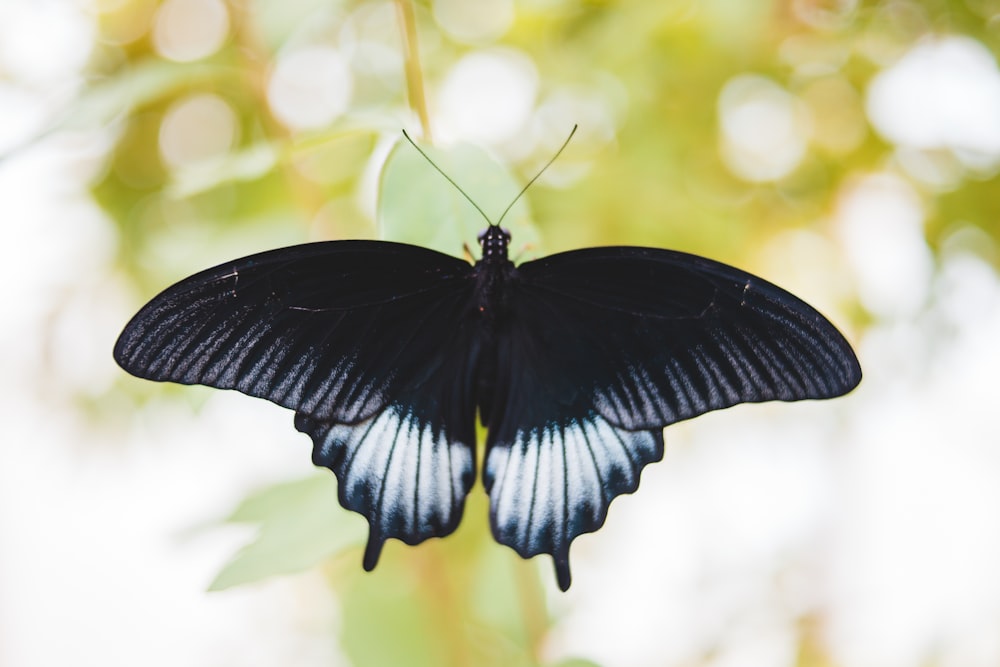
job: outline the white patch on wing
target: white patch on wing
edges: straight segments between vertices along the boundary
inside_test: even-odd
[[[617,375],[613,384],[595,391],[594,404],[599,413],[626,429],[653,425],[665,426],[718,407],[724,407],[758,394],[760,390],[748,373],[754,372],[748,361],[733,352],[734,346],[720,342],[722,335],[715,335],[715,346],[711,348],[701,345],[692,348],[681,358],[670,358],[659,368],[632,366]]]
[[[669,419],[664,415],[670,411],[651,381],[645,369],[638,367],[629,367],[627,371],[617,374],[614,384],[596,392],[594,399],[596,408],[601,414],[613,418],[616,423],[626,426],[638,420],[648,423],[657,420],[668,423]]]
[[[602,487],[601,476],[594,457],[581,429],[570,429],[565,433],[566,491],[566,497],[578,499],[579,520],[586,522],[598,522]]]
[[[661,431],[629,431],[613,426],[599,414],[593,413],[584,418],[564,425],[553,424],[525,431],[519,430],[511,440],[494,442],[487,455],[483,479],[490,497],[493,528],[498,541],[512,547],[525,558],[542,553],[552,554],[558,563],[567,561],[570,542],[579,534],[596,530],[604,523],[610,502],[618,495],[632,492],[637,488],[641,470],[646,464],[661,459],[663,442]]]
[[[311,390],[299,409],[311,413],[315,412],[319,405],[336,403],[336,398],[344,388],[349,373],[353,368],[354,364],[352,360],[345,358],[339,361],[326,375],[320,383]]]
[[[390,406],[367,420],[353,425],[335,424],[314,431],[315,446],[314,461],[331,468],[337,475],[341,488],[342,504],[368,517],[372,532],[382,538],[396,537],[412,544],[434,535],[442,535],[454,528],[473,477],[473,453],[470,445],[449,440],[442,429],[437,429],[397,406]]]

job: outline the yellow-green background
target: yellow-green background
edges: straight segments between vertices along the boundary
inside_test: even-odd
[[[1000,46],[1000,3],[984,0],[682,0],[489,2],[497,28],[473,39],[454,33],[455,3],[312,0],[228,0],[225,40],[201,58],[171,61],[153,36],[163,8],[151,0],[55,2],[85,23],[86,57],[42,77],[7,53],[0,116],[23,128],[5,141],[0,171],[5,297],[10,319],[3,337],[8,419],[4,419],[0,485],[0,664],[155,664],[181,654],[197,664],[510,665],[1000,665],[1000,585],[986,563],[997,551],[1000,501],[980,488],[1000,479],[1000,429],[991,423],[995,280],[999,159],[976,167],[952,144],[902,146],[870,123],[872,81],[913,50],[966,35],[994,59]],[[112,366],[113,338],[138,306],[171,282],[215,263],[279,245],[341,238],[383,238],[427,245],[461,256],[485,222],[399,136],[406,127],[490,216],[497,215],[579,122],[579,135],[505,220],[514,232],[513,253],[521,259],[589,245],[650,245],[704,254],[764,275],[815,303],[859,346],[867,381],[844,405],[739,408],[734,418],[713,416],[667,430],[667,468],[677,447],[677,485],[697,484],[714,466],[684,479],[712,438],[763,440],[756,465],[807,475],[766,443],[796,441],[814,454],[802,493],[820,505],[821,526],[755,571],[704,566],[701,579],[667,585],[620,555],[658,549],[676,521],[712,522],[713,513],[640,492],[574,555],[574,590],[558,594],[549,563],[524,562],[489,537],[486,500],[477,483],[457,534],[413,548],[390,542],[374,574],[360,571],[365,522],[337,506],[333,475],[309,473],[307,443],[279,408],[250,399],[137,381]],[[443,90],[455,65],[476,52],[523,58],[535,69],[535,93],[517,140],[471,141],[441,114]],[[858,232],[843,233],[845,200],[859,183],[882,184],[921,212],[906,240],[926,262],[899,310],[862,299],[880,263],[858,259]],[[755,82],[793,108],[803,154],[779,176],[754,178],[726,163],[721,95],[734,81]],[[277,63],[297,48],[341,49],[354,91],[344,111],[317,127],[292,128],[273,113],[268,85]],[[164,119],[192,98],[208,94],[231,110],[232,144],[209,159],[173,165],[165,158]],[[667,618],[661,599],[686,589],[691,601],[739,596],[740,605],[692,606],[695,621]],[[359,29],[400,66],[379,72],[346,45]],[[888,273],[904,270],[877,211],[867,219]],[[932,608],[937,595],[958,612],[901,622],[896,612],[910,607],[900,590]],[[24,24],[36,49],[65,36],[43,17]],[[853,527],[871,514],[913,531],[867,535]],[[715,501],[737,516],[745,495],[716,478]],[[648,609],[641,647],[614,620]],[[896,440],[918,452],[924,467],[908,465],[905,445],[871,461],[869,452]],[[862,632],[838,617],[877,599]],[[756,559],[707,545],[698,558]],[[160,545],[156,562],[144,560],[138,542]],[[7,18],[35,10],[10,0]],[[545,106],[563,97],[595,105]],[[949,176],[935,181],[914,164]],[[163,516],[145,513],[152,496]]]

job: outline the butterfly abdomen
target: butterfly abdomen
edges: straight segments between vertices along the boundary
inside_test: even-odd
[[[476,364],[474,372],[475,400],[483,426],[488,426],[495,411],[494,399],[498,373],[498,340],[510,319],[510,311],[511,305],[507,296],[509,292],[506,286],[516,270],[508,261],[506,266],[481,260],[475,267],[476,280],[474,316],[476,320],[477,337]]]

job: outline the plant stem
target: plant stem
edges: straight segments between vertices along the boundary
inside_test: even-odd
[[[546,605],[541,588],[538,573],[536,569],[524,563],[515,563],[514,577],[521,609],[525,644],[535,664],[539,664],[544,640],[548,630],[549,623]]]
[[[432,141],[431,131],[418,47],[415,14],[411,0],[396,0],[396,4],[401,27],[402,38],[405,55],[405,68],[407,83],[409,104],[412,110],[416,112],[421,123],[423,138],[428,142]]]

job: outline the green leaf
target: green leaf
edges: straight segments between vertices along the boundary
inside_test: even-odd
[[[177,170],[167,190],[167,195],[176,198],[185,198],[211,190],[221,185],[236,181],[253,181],[268,173],[277,163],[277,153],[271,142],[260,142],[240,150],[229,153],[217,159],[200,162]]]
[[[412,578],[406,570],[401,568],[386,568],[380,564],[377,572],[363,577],[354,577],[349,585],[338,590],[345,608],[351,612],[343,617],[341,640],[344,652],[355,667],[380,667],[384,665],[405,665],[409,667],[429,667],[458,663],[448,659],[450,653],[464,638],[452,639],[442,626],[440,610],[430,605],[431,601],[414,590]],[[451,632],[462,633],[464,628],[451,627]]]
[[[226,521],[233,523],[258,523],[261,527],[255,541],[240,550],[215,578],[208,590],[220,590],[273,576],[305,570],[340,552],[364,544],[368,528],[363,518],[342,508],[338,503],[335,482],[331,475],[316,475],[305,479],[279,484],[260,491],[247,498]]]
[[[487,221],[455,186],[449,182],[405,140],[398,143],[390,153],[382,173],[378,203],[378,222],[382,238],[429,247],[444,253],[464,258],[463,244],[478,254],[478,236],[488,225]],[[457,184],[491,221],[496,221],[522,188],[508,170],[483,150],[469,145],[458,145],[446,150],[423,148],[434,163]],[[537,254],[538,234],[531,222],[527,202],[523,197],[516,202],[501,223],[512,233],[511,254],[521,260]]]
[[[600,667],[599,663],[583,658],[568,658],[570,659],[563,660],[557,663],[553,663],[550,667]]]
[[[85,128],[103,124],[120,115],[125,114],[133,109],[166,97],[180,89],[222,77],[238,75],[238,70],[226,65],[205,63],[185,64],[151,58],[131,65],[115,75],[89,88],[68,113],[60,127],[75,128]]]
[[[293,38],[297,32],[303,32],[303,26],[317,26],[330,21],[329,14],[340,9],[345,3],[335,0],[252,0],[246,13],[253,22],[255,30],[269,49],[273,52],[279,50],[289,38]]]
[[[358,125],[350,121],[345,121],[336,124],[330,131],[306,135],[298,139],[291,148],[289,156],[296,169],[312,181],[326,186],[353,181],[361,174],[370,157],[378,139],[379,134],[375,129]]]
[[[208,81],[229,75],[235,75],[239,72],[231,67],[213,64],[181,64],[150,58],[141,62],[128,66],[112,76],[94,83],[84,89],[81,95],[69,104],[65,113],[56,118],[39,132],[0,156],[0,161],[52,133],[67,130],[82,130],[103,127],[109,124],[117,118],[126,118],[134,115],[135,109],[168,96],[180,89],[204,81]]]

